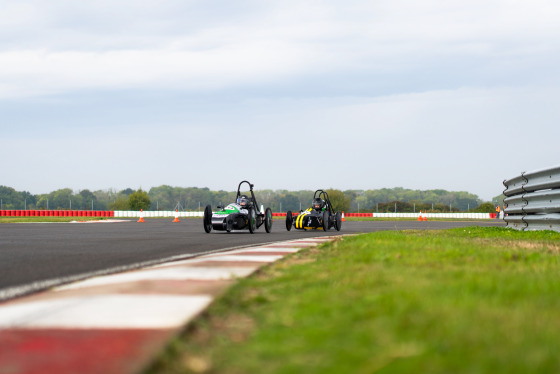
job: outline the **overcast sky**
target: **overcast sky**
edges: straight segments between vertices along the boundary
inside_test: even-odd
[[[68,187],[77,190],[148,188],[164,184],[234,190],[243,178],[255,183],[255,189],[373,189],[395,187],[468,191],[487,201],[503,191],[502,181],[528,171],[560,164],[560,3],[556,0],[410,0],[324,1],[176,0],[154,1],[132,0],[0,0],[0,184],[37,194]]]

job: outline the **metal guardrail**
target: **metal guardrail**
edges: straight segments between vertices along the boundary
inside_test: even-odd
[[[511,196],[533,191],[560,188],[560,166],[529,172],[523,172],[521,175],[509,180],[505,180],[503,183],[506,188],[503,192],[505,196]]]
[[[552,230],[560,232],[560,166],[529,172],[524,172],[519,176],[504,181],[503,183],[506,188],[503,193],[507,196],[504,200],[505,210],[504,208],[505,215],[504,219],[510,227],[521,230]]]

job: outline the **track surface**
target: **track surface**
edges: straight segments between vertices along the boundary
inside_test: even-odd
[[[441,229],[470,226],[505,226],[502,221],[491,222],[487,221],[457,222],[378,221],[344,222],[342,231],[286,231],[283,219],[276,219],[271,234],[267,234],[262,226],[253,236],[247,232],[220,232],[204,233],[201,219],[184,219],[179,224],[167,219],[152,219],[142,223],[131,221],[111,223],[55,223],[33,224],[0,224],[0,300],[39,290],[100,273],[109,273],[219,250],[301,238],[360,233],[387,230],[426,229]]]

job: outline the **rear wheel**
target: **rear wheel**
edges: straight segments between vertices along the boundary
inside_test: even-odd
[[[324,211],[323,214],[322,218],[323,220],[323,229],[325,232],[329,230],[329,215],[328,211]]]
[[[267,208],[265,211],[265,215],[264,219],[265,229],[267,233],[269,233],[271,232],[272,222],[272,212],[270,208]]]
[[[341,217],[341,213],[339,212],[337,212],[335,216],[335,223],[334,221],[335,229],[340,232],[342,224]]]
[[[287,231],[291,231],[291,230],[293,223],[293,216],[291,211],[287,211],[286,216],[286,227]]]
[[[203,225],[204,223],[204,229],[206,233],[210,233],[212,229],[212,210],[210,205],[207,205],[204,212]]]
[[[254,209],[249,209],[248,216],[248,225],[250,233],[252,234],[255,232],[256,228],[256,214]]]

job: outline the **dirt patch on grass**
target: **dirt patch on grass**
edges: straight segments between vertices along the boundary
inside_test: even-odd
[[[550,253],[560,254],[560,244],[553,243],[540,241],[518,240],[500,240],[494,239],[480,238],[473,241],[482,246],[491,246],[512,248],[516,248],[524,250],[537,251],[547,251]]]

